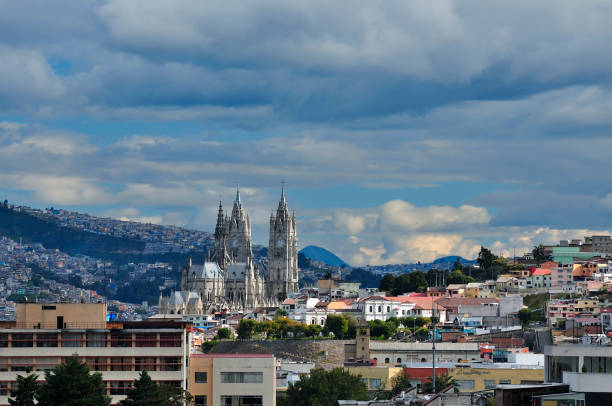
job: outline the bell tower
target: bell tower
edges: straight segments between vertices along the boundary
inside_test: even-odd
[[[238,187],[230,219],[227,228],[227,245],[226,245],[231,263],[245,263],[250,264],[252,259],[251,230],[250,225],[250,219],[243,207],[240,196],[240,189]]]
[[[285,196],[284,182],[283,182],[279,204],[275,215],[271,213],[270,222],[270,233],[268,253],[268,262],[269,266],[268,279],[268,294],[271,299],[282,300],[290,293],[298,291],[297,239],[296,222],[295,213],[290,214]]]

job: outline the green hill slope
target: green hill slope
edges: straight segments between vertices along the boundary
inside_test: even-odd
[[[128,254],[141,254],[145,247],[145,242],[89,232],[73,228],[63,227],[53,221],[41,218],[0,205],[0,235],[10,238],[17,241],[21,238],[24,243],[41,243],[47,248],[60,250],[71,255],[81,254],[95,257],[112,259],[117,256]]]

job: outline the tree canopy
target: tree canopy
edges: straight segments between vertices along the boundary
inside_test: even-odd
[[[348,320],[340,315],[328,314],[323,331],[326,335],[333,332],[335,338],[341,339],[345,338],[348,332]]]
[[[89,368],[85,362],[81,363],[78,357],[74,356],[68,359],[66,363],[59,365],[52,370],[45,372],[45,382],[41,383],[37,393],[38,406],[106,406],[110,404],[111,397],[106,394],[106,386],[102,379],[102,375],[98,373],[91,374]]]
[[[446,372],[444,372],[436,377],[435,384],[435,393],[438,393],[443,390],[449,387],[449,386],[453,387],[455,393],[459,391],[459,383],[451,376]],[[424,393],[433,393],[433,387],[431,378],[430,378],[424,382],[422,389]]]
[[[367,400],[368,396],[366,384],[362,380],[360,376],[351,374],[342,368],[336,368],[330,371],[319,368],[311,370],[310,376],[302,376],[299,381],[294,384],[289,384],[285,398],[279,399],[278,404],[282,406],[337,406],[339,400],[343,399],[360,400]]]
[[[39,376],[31,373],[25,376],[18,375],[16,381],[16,387],[10,391],[9,405],[13,406],[35,406],[35,397],[39,386],[38,377]]]
[[[420,271],[414,271],[410,273],[405,273],[396,277],[391,274],[387,274],[383,277],[379,286],[379,291],[384,291],[393,296],[396,296],[408,292],[426,292],[428,285],[426,275],[424,272],[419,270]]]

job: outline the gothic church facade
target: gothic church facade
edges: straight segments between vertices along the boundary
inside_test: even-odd
[[[214,236],[214,247],[211,259],[198,266],[191,262],[183,268],[181,278],[181,292],[175,292],[169,297],[160,297],[159,312],[166,314],[207,314],[214,310],[226,309],[247,311],[260,306],[276,306],[288,295],[298,291],[298,280],[297,235],[295,213],[290,213],[286,200],[283,186],[276,214],[272,213],[270,219],[270,235],[267,261],[253,261],[250,218],[242,203],[238,188],[231,213],[228,217],[220,202]]]

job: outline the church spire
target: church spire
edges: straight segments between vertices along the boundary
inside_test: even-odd
[[[238,182],[237,188],[235,202],[239,204],[240,206],[241,204],[240,193],[239,184]]]
[[[285,196],[285,180],[281,181],[281,202],[286,203]]]

